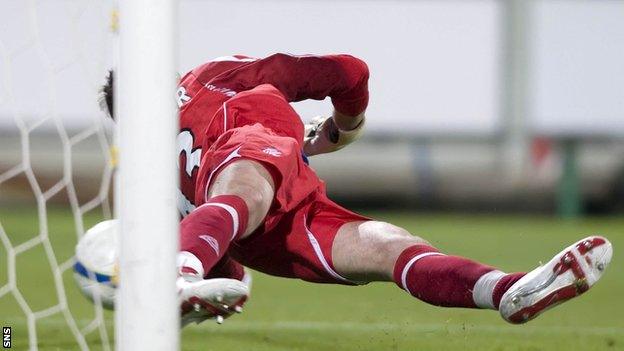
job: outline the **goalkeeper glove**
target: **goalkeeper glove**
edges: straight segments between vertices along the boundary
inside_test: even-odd
[[[304,153],[308,156],[312,156],[320,154],[327,153],[339,150],[358,139],[362,133],[364,124],[364,117],[355,129],[346,131],[338,128],[335,123],[332,117],[328,117],[318,116],[305,125],[304,148]]]

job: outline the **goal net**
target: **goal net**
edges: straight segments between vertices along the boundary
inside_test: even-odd
[[[85,0],[25,0],[21,1],[3,1],[0,5],[0,326],[11,328],[11,347],[16,349],[109,350],[114,348],[114,315],[97,303],[93,304],[82,296],[73,280],[74,248],[79,238],[94,224],[113,217],[112,194],[112,181],[117,161],[113,140],[114,123],[99,109],[98,93],[107,72],[117,60],[118,14],[113,1]],[[145,9],[147,1],[133,1]],[[119,349],[131,349],[123,344],[117,344]],[[133,310],[123,314],[133,316]]]

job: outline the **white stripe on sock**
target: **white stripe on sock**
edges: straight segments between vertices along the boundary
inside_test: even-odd
[[[481,276],[477,281],[473,289],[473,300],[476,306],[480,308],[489,309],[496,309],[494,305],[493,298],[493,293],[496,286],[500,279],[506,275],[506,273],[496,270],[487,273]]]
[[[422,258],[429,256],[440,255],[444,255],[444,254],[437,252],[427,252],[418,255],[414,257],[409,261],[407,263],[404,268],[402,272],[401,279],[402,286],[404,290],[411,294],[413,294],[412,293],[407,286],[407,276],[408,272],[412,265]]]
[[[233,240],[238,232],[239,226],[239,217],[237,212],[235,208],[229,205],[221,203],[212,202],[208,202],[200,206],[200,207],[209,206],[219,207],[224,209],[229,213],[232,218],[233,222],[233,232],[231,236],[231,240]]]

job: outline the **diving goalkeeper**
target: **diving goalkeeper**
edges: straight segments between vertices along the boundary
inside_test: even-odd
[[[438,306],[497,310],[510,323],[524,323],[549,308],[585,292],[600,278],[612,255],[611,245],[604,237],[588,237],[564,249],[546,264],[528,273],[511,273],[462,257],[443,253],[425,240],[397,226],[362,216],[340,206],[327,197],[324,184],[308,164],[308,157],[341,149],[357,139],[365,125],[365,112],[369,100],[367,64],[350,55],[302,56],[276,54],[262,59],[238,55],[218,58],[195,68],[180,80],[176,96],[180,111],[178,142],[180,182],[178,205],[181,215],[179,266],[183,316],[187,322],[226,317],[234,310],[239,310],[247,295],[245,288],[229,287],[241,295],[235,303],[224,303],[222,294],[216,300],[202,292],[209,278],[245,279],[243,265],[271,275],[305,280],[311,282],[356,285],[379,281],[392,282],[419,300]],[[305,126],[289,103],[309,99],[321,100],[330,97],[334,108],[332,116],[318,119]],[[112,84],[105,88],[107,108],[112,115]]]

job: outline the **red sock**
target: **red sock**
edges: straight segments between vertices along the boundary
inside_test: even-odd
[[[231,256],[226,255],[216,264],[206,276],[205,279],[216,278],[225,278],[234,279],[242,281],[245,274],[243,266],[239,263],[230,257]]]
[[[224,255],[228,249],[230,243],[247,230],[248,210],[244,200],[239,197],[230,195],[220,195],[212,198],[189,214],[181,223],[181,251],[189,252],[198,258],[201,263],[205,273],[209,272]]]
[[[404,250],[397,260],[394,270],[394,280],[397,285],[419,299],[434,305],[449,307],[466,307],[473,308],[477,307],[473,298],[473,290],[476,282],[485,274],[496,270],[493,268],[465,258],[441,254],[437,249],[427,245],[415,245]],[[500,272],[500,276],[504,278],[504,273]],[[495,289],[493,284],[491,289]]]

